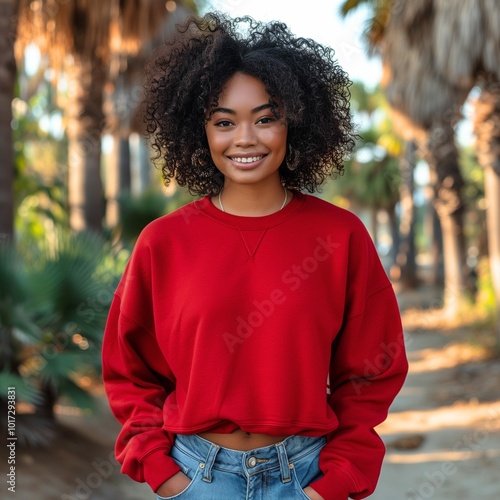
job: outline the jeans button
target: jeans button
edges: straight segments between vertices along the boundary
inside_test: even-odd
[[[256,458],[254,457],[250,457],[247,462],[248,466],[248,467],[252,468],[256,466],[257,462]]]

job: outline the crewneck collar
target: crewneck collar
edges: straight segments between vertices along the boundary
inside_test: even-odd
[[[280,224],[289,218],[304,206],[308,197],[298,191],[293,191],[293,198],[284,208],[271,214],[257,217],[247,216],[241,216],[223,212],[213,205],[210,196],[205,197],[195,202],[196,207],[203,213],[213,219],[225,225],[241,229],[253,230],[251,229],[265,229]]]

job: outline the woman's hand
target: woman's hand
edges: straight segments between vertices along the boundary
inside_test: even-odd
[[[188,486],[191,481],[183,472],[178,472],[173,476],[166,481],[160,486],[156,492],[156,494],[162,497],[168,497],[173,496],[178,494],[182,491]]]
[[[312,488],[309,486],[304,489],[304,493],[312,500],[324,500],[324,498],[320,495]]]

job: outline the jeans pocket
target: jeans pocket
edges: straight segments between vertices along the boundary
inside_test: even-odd
[[[195,490],[196,490],[195,483],[197,483],[199,479],[200,473],[200,469],[197,469],[192,477],[189,475],[190,469],[186,469],[181,466],[184,472],[191,480],[189,484],[180,492],[175,495],[166,497],[161,496],[157,494],[157,500],[185,499],[187,500],[190,498],[195,499],[196,495]]]
[[[321,470],[319,468],[319,455],[324,443],[320,443],[319,445],[311,449],[310,451],[293,463],[292,474],[292,479],[300,490],[303,499],[310,499],[304,491],[303,489],[322,476]]]
[[[308,486],[309,485],[302,485],[298,478],[296,473],[295,470],[292,470],[292,481],[295,483],[297,491],[299,496],[298,498],[304,499],[311,500],[304,491],[303,487],[304,488]]]

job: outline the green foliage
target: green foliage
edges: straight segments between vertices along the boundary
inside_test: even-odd
[[[25,313],[24,307],[29,293],[29,285],[25,271],[18,257],[14,248],[6,244],[0,245],[0,325],[4,328],[11,328],[20,324],[24,323]],[[22,325],[26,328],[28,325]]]
[[[88,408],[94,410],[96,409],[96,405],[94,399],[89,392],[76,383],[73,379],[69,378],[64,378],[60,383],[59,387],[61,394],[61,399],[67,401],[77,407],[82,408]]]
[[[402,152],[402,142],[392,133],[392,126],[387,111],[388,107],[380,88],[370,91],[360,82],[355,82],[351,89],[352,102],[356,120],[361,123],[358,140],[352,158],[346,162],[346,174],[332,182],[334,193],[348,199],[356,206],[376,210],[393,208],[399,199],[399,188],[401,177],[399,170],[398,159]]]
[[[40,404],[42,400],[42,396],[39,390],[31,384],[27,382],[27,380],[19,375],[12,373],[7,370],[0,372],[0,387],[4,388],[9,387],[16,387],[16,399],[19,401],[24,401],[33,404],[33,405]]]
[[[69,227],[67,204],[67,140],[62,127],[62,111],[54,103],[54,98],[50,83],[43,76],[42,70],[40,74],[30,80],[26,80],[27,76],[20,73],[19,78],[22,82],[21,87],[25,88],[22,97],[16,97],[13,102],[13,131],[15,162],[14,190],[15,198],[15,226],[17,238],[31,242],[35,239],[42,240],[48,228],[56,226]]]
[[[475,151],[472,146],[459,148],[459,159],[460,167],[464,180],[463,196],[465,201],[466,210],[465,221],[465,232],[469,248],[473,252],[478,255],[487,253],[486,204],[484,188],[484,170],[477,161]]]
[[[374,160],[367,162],[350,161],[347,165],[348,174],[342,177],[338,181],[338,188],[340,192],[351,200],[356,206],[375,209],[376,210],[393,208],[399,199],[399,187],[400,177],[397,159],[386,157],[380,161]]]
[[[489,322],[494,323],[495,316],[497,312],[496,309],[496,301],[492,278],[488,259],[485,257],[480,260],[477,266],[477,284],[476,305],[485,315]]]
[[[487,256],[480,258],[476,267],[477,279],[477,289],[469,311],[464,312],[474,331],[473,344],[487,350],[493,356],[500,357],[500,339],[498,336],[498,324],[499,320],[496,299],[489,260]]]
[[[368,91],[364,83],[360,81],[354,81],[350,87],[351,101],[351,107],[353,112],[360,113],[365,113],[370,116],[379,108],[383,107],[385,97],[378,88],[373,91]]]
[[[484,169],[479,164],[477,160],[475,150],[473,146],[468,146],[459,148],[459,160],[461,171],[463,175],[465,183],[464,188],[464,195],[469,205],[474,205],[476,206],[484,201]]]
[[[55,236],[39,244],[13,246],[5,243],[0,248],[0,328],[2,336],[0,356],[0,382],[16,386],[19,401],[34,405],[34,415],[51,415],[56,401],[62,397],[81,407],[93,408],[92,399],[86,386],[80,383],[82,376],[99,377],[102,336],[108,311],[118,279],[122,272],[128,256],[127,252],[118,252],[98,236],[91,233],[71,234],[60,230]],[[34,435],[32,442],[39,438]]]
[[[135,196],[127,192],[121,195],[119,199],[120,207],[120,232],[121,238],[125,241],[135,241],[143,228],[152,221],[166,213],[167,205],[166,197],[162,192],[157,189],[152,189],[146,191],[139,196]]]
[[[126,193],[120,197],[120,236],[125,243],[134,243],[137,238],[144,227],[154,220],[178,208],[188,202],[194,199],[185,189],[175,189],[174,193],[168,196],[155,187],[137,196]]]
[[[98,304],[99,301],[92,301],[92,314],[87,314],[86,306],[90,304],[92,298],[104,296],[102,292],[104,286],[111,283],[111,279],[102,269],[104,243],[97,235],[90,233],[71,234],[67,233],[58,233],[55,242],[42,244],[36,254],[36,260],[31,262],[32,273],[31,278],[31,285],[33,292],[31,296],[31,309],[37,312],[38,323],[44,328],[56,325],[59,330],[68,325],[85,325],[85,336],[93,341],[99,341],[102,323],[106,318],[106,303]],[[108,289],[106,296],[110,294]]]

